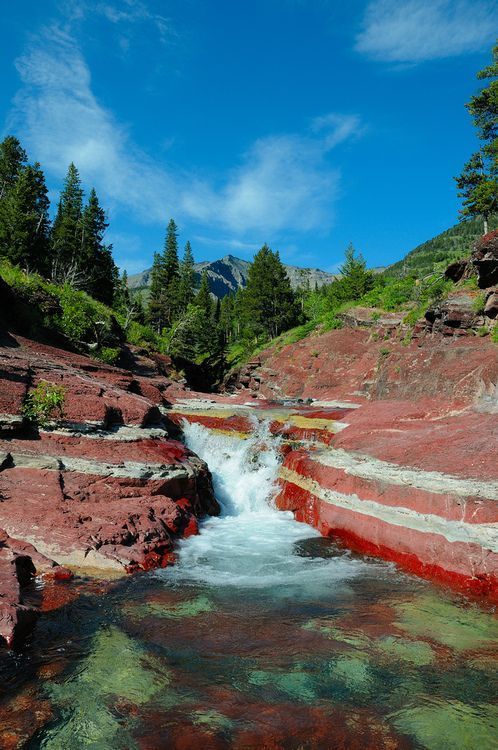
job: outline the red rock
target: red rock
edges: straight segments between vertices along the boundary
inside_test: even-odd
[[[169,423],[160,412],[157,405],[165,402],[162,395],[172,384],[162,374],[169,364],[164,360],[154,364],[151,378],[105,365],[82,356],[17,337],[16,346],[0,347],[0,465],[1,514],[5,532],[0,535],[0,583],[3,587],[0,611],[0,633],[8,643],[35,612],[23,605],[20,575],[29,563],[31,572],[43,573],[57,580],[68,580],[73,572],[57,562],[76,568],[111,570],[126,572],[163,566],[174,561],[174,539],[198,533],[197,517],[219,512],[207,466],[178,441],[169,439],[166,429]],[[22,402],[27,390],[43,380],[65,387],[63,430],[27,431],[21,420]],[[178,395],[182,390],[178,384],[172,389]]]

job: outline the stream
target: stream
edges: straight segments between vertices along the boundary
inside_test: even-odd
[[[58,750],[85,748],[131,750],[237,748],[368,750],[416,748],[482,750],[494,748],[498,734],[497,681],[497,629],[495,616],[462,597],[405,574],[391,565],[348,552],[272,505],[279,465],[278,442],[263,424],[246,440],[212,432],[201,425],[185,424],[185,442],[209,464],[223,514],[203,521],[199,535],[180,542],[176,566],[105,585],[90,581],[71,584],[78,595],[61,609],[45,613],[23,651],[10,653],[1,662],[0,679],[11,702],[11,722],[37,722],[38,729],[25,747]],[[0,737],[9,735],[5,712],[0,714]]]

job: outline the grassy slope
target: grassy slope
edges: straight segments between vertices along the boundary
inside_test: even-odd
[[[481,220],[472,220],[459,223],[442,233],[418,246],[411,251],[401,260],[386,269],[386,275],[402,277],[414,272],[420,277],[432,273],[438,265],[445,267],[454,261],[469,255],[474,242],[482,235],[483,225]],[[490,229],[498,228],[498,216],[490,224]]]

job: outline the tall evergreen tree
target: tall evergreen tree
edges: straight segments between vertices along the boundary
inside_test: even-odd
[[[151,273],[151,278],[149,298],[148,302],[147,319],[150,324],[159,334],[165,324],[164,303],[165,278],[164,273],[163,258],[159,253],[155,253]]]
[[[256,255],[248,273],[247,285],[243,297],[242,309],[245,325],[250,334],[258,340],[262,337],[273,338],[299,322],[299,312],[295,296],[285,269],[280,260],[278,252],[274,252],[265,244]]]
[[[234,306],[234,294],[229,294],[221,299],[219,325],[221,330],[226,344],[231,342],[234,332],[234,317],[235,313]]]
[[[4,198],[0,203],[0,252],[14,263],[32,271],[36,271],[42,274],[48,272],[49,258],[49,202],[44,176],[39,163],[21,168],[16,180],[10,187]]]
[[[332,283],[330,288],[331,292],[337,299],[338,304],[348,301],[359,299],[374,287],[374,277],[372,272],[366,269],[366,263],[361,253],[357,254],[352,243],[350,243],[345,253],[345,260],[343,264],[339,269],[341,277]]]
[[[213,313],[213,301],[209,289],[209,281],[207,272],[204,268],[201,275],[201,283],[197,294],[194,301],[195,305],[203,310],[205,321],[211,320]]]
[[[463,200],[463,206],[460,212],[462,219],[479,216],[483,217],[484,233],[487,234],[489,218],[498,212],[498,43],[493,50],[493,62],[477,74],[478,79],[491,81],[474,96],[466,106],[472,117],[482,144],[481,148],[465,165],[461,175],[456,178],[459,195]]]
[[[179,312],[184,313],[187,309],[188,305],[194,300],[194,285],[195,281],[194,266],[194,260],[190,243],[188,240],[185,246],[183,258],[180,267],[179,294]]]
[[[178,254],[178,233],[176,224],[173,219],[170,219],[167,229],[163,259],[163,271],[165,288],[164,291],[164,308],[165,324],[170,326],[177,316],[179,308],[179,296],[180,268]]]
[[[12,136],[7,136],[0,144],[0,200],[5,198],[10,190],[14,185],[23,165],[27,163],[27,154],[16,137]]]
[[[57,214],[53,224],[52,237],[52,250],[56,264],[55,273],[56,280],[64,281],[72,269],[79,267],[82,258],[83,228],[82,222],[83,212],[83,192],[78,171],[72,162],[68,169],[60,199]]]
[[[99,202],[95,189],[91,189],[88,201],[83,211],[81,221],[82,233],[81,248],[77,258],[78,266],[88,275],[87,290],[93,297],[107,305],[112,307],[119,280],[119,275],[112,256],[112,247],[104,244],[104,238],[108,225],[105,213]]]

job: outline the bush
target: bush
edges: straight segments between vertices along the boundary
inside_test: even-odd
[[[149,327],[141,324],[135,321],[131,321],[126,331],[127,342],[133,345],[145,348],[147,348],[151,346],[157,348],[157,336],[153,330]]]
[[[64,416],[63,408],[65,399],[65,389],[61,386],[56,385],[45,381],[40,381],[36,387],[25,397],[22,408],[22,413],[23,417],[32,423],[42,426],[46,425],[50,420],[56,417],[60,419]]]
[[[112,312],[102,304],[96,301],[84,292],[75,290],[67,284],[58,290],[62,313],[58,322],[63,333],[72,341],[76,343],[82,342],[91,343],[97,342],[101,345],[112,342],[113,336],[112,330],[113,326]]]
[[[119,358],[121,352],[121,348],[104,347],[100,347],[94,354],[94,358],[106,364],[112,365],[116,364]]]

